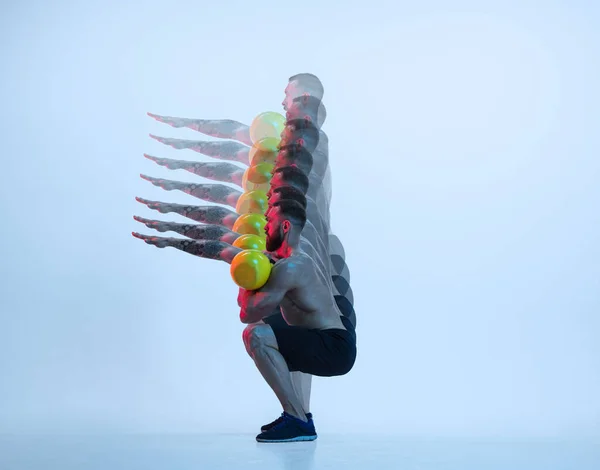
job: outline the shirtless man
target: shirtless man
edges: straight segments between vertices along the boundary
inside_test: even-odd
[[[308,217],[309,221],[303,234],[309,240],[303,246],[306,252],[317,255],[321,260],[329,260],[325,266],[315,257],[316,264],[329,274],[326,282],[332,289],[341,310],[355,322],[352,293],[349,283],[350,273],[344,259],[343,247],[337,238],[329,231],[329,204],[331,197],[331,177],[329,169],[327,136],[320,130],[318,143],[305,138],[307,148],[313,151],[316,162],[312,170],[305,173],[309,176],[308,201]],[[323,93],[322,86],[316,77],[304,74],[291,77],[285,91],[285,98],[282,104],[290,121],[307,117],[319,127],[324,123],[326,112],[321,100]],[[249,127],[231,120],[193,120],[150,115],[156,119],[176,127],[187,127],[212,136],[222,138],[232,138],[250,145]],[[162,159],[146,156],[157,163],[172,169],[181,168],[202,176],[225,182],[241,185],[244,170],[236,165],[225,163],[203,163]],[[175,148],[189,148],[212,157],[247,163],[249,148],[233,142],[204,142],[157,138],[156,139]],[[234,206],[241,193],[223,185],[196,185],[145,177],[154,184],[168,190],[177,189],[209,201]],[[167,209],[210,224],[224,223],[231,229],[237,217],[234,211],[214,206],[203,207],[156,203],[148,201],[150,207],[167,213]],[[187,224],[169,224],[170,228],[183,229],[185,235],[197,238],[212,235],[214,239],[231,239],[233,232],[225,233],[213,227],[191,226]],[[300,395],[304,398],[305,409],[309,410],[311,381],[310,377],[299,373],[293,375]],[[168,224],[139,218],[137,220],[162,231]],[[284,326],[283,317],[272,316],[274,328],[276,322]],[[294,135],[289,133],[291,126],[286,126],[290,143]],[[278,423],[279,419],[261,428],[266,429]],[[335,251],[330,252],[329,240],[334,240],[333,247]],[[286,165],[279,160],[278,165]]]
[[[351,322],[340,314],[330,289],[325,285],[313,259],[298,248],[300,236],[306,216],[301,206],[293,200],[283,200],[273,204],[267,215],[267,248],[277,260],[267,284],[258,291],[240,291],[241,320],[249,325],[242,334],[246,347],[257,367],[280,401],[283,413],[279,422],[256,437],[259,442],[285,442],[301,440],[313,440],[317,437],[312,418],[307,416],[300,397],[295,392],[289,373],[296,371],[307,374],[328,377],[347,374],[353,366],[356,358],[356,337]],[[274,328],[259,321],[271,312],[278,305],[289,328]]]
[[[313,259],[299,249],[300,235],[307,216],[301,205],[295,201],[283,200],[273,204],[267,214],[267,224],[265,228],[267,248],[275,262],[268,282],[256,292],[240,289],[238,300],[240,307],[240,320],[249,326],[243,332],[244,344],[259,370],[281,403],[283,413],[279,423],[257,436],[258,442],[284,442],[313,440],[317,438],[313,420],[307,418],[305,409],[293,386],[290,372],[298,371],[313,375],[328,377],[343,375],[352,370],[356,357],[356,336],[351,322],[340,315],[330,289],[322,283],[322,278]],[[160,248],[173,247],[201,257],[229,262],[242,250],[222,242],[201,240],[197,241],[149,236],[133,233],[135,237]],[[279,305],[283,315],[290,328],[275,330],[260,320],[270,315]]]
[[[164,212],[175,212],[193,219],[211,223],[207,225],[180,224],[149,220],[135,217],[136,220],[162,232],[170,230],[195,239],[208,240],[219,240],[231,244],[239,235],[220,224],[227,223],[231,228],[239,215],[222,207],[219,219],[206,219],[207,208],[177,204],[168,204],[137,199],[149,207]],[[322,244],[316,229],[308,222],[304,222],[299,244],[305,254],[312,257],[316,270],[321,273],[319,284],[329,288],[337,307],[338,314],[347,317],[352,325],[356,325],[356,317],[354,312],[352,291],[348,283],[340,276],[333,277],[321,260],[326,259],[326,249]],[[273,205],[284,199],[298,201],[303,208],[307,205],[305,194],[308,184],[306,175],[296,167],[278,167],[271,181],[271,188],[269,192],[269,206]],[[313,419],[310,410],[310,401],[312,377],[300,370],[292,370],[291,379],[297,394],[301,399],[308,418]],[[278,334],[284,334],[290,328],[279,309],[274,309],[265,321]],[[260,428],[264,432],[273,429],[283,421],[283,415]],[[176,247],[190,246],[178,240]],[[286,161],[282,157],[281,162]]]

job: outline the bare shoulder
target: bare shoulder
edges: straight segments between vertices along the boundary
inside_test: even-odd
[[[281,271],[294,269],[305,264],[310,261],[310,257],[305,253],[299,251],[288,257],[280,259],[275,263],[274,267],[278,267]]]
[[[311,257],[307,254],[303,252],[297,252],[286,258],[281,259],[276,262],[273,268],[278,274],[292,275],[301,274],[305,274],[312,266],[314,264]]]
[[[304,285],[307,283],[313,283],[316,275],[316,266],[314,260],[307,253],[301,252],[297,252],[291,256],[280,261],[276,265],[276,266],[281,263],[281,271],[278,272],[278,275],[282,275],[289,279],[289,282],[293,283],[296,286]]]

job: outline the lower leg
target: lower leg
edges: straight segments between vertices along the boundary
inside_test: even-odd
[[[306,413],[310,413],[310,400],[312,379],[312,375],[297,371],[290,373],[292,383],[295,391],[297,395],[300,399],[304,410]]]
[[[290,372],[285,360],[277,348],[277,343],[271,328],[267,325],[253,325],[252,328],[246,329],[244,338],[248,352],[264,379],[274,392],[279,400],[285,412],[302,420],[306,421],[305,411],[292,383]]]
[[[282,405],[284,411],[291,415],[306,421],[306,412],[303,407],[302,402],[296,393],[285,360],[277,350],[269,347],[259,348],[253,351],[252,356],[257,367],[263,377],[274,392]]]

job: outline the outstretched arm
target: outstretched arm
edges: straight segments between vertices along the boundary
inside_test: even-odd
[[[236,203],[243,192],[222,184],[206,184],[188,183],[151,177],[141,174],[141,178],[146,180],[157,186],[169,191],[174,190],[179,190],[200,199],[219,204],[228,205],[232,207],[236,207]]]
[[[224,261],[230,264],[235,256],[242,251],[241,249],[220,241],[204,240],[192,240],[164,237],[156,237],[140,234],[136,232],[132,232],[133,236],[159,248],[172,247],[180,250],[203,258]]]
[[[172,231],[180,234],[192,239],[199,240],[205,240],[220,241],[231,244],[241,235],[221,225],[209,224],[187,224],[146,219],[135,215],[133,219],[147,226],[146,227],[162,232]]]
[[[151,209],[156,210],[162,213],[176,213],[197,222],[209,224],[221,225],[230,229],[233,227],[239,216],[236,212],[219,206],[195,206],[146,200],[142,198],[136,197],[136,200]]]
[[[219,142],[214,142],[160,137],[150,134],[150,137],[164,144],[176,149],[189,149],[207,156],[223,160],[235,161],[248,164],[249,156],[250,147],[233,141]]]
[[[144,157],[160,165],[172,170],[181,169],[188,171],[194,174],[205,178],[227,183],[232,183],[241,187],[244,173],[244,169],[237,165],[231,163],[217,162],[198,162],[183,160],[177,160],[162,158],[144,154]]]
[[[238,302],[241,308],[240,315],[241,322],[247,324],[254,323],[271,314],[275,308],[279,305],[289,291],[295,288],[297,284],[296,274],[298,269],[292,269],[290,261],[286,259],[278,262],[273,268],[267,282],[261,289],[254,291],[245,290],[240,292],[238,298]]]
[[[151,113],[146,113],[151,117],[158,121],[169,125],[175,128],[188,128],[206,135],[218,138],[237,140],[248,145],[252,145],[249,132],[249,126],[237,121],[227,119],[215,120],[184,118],[157,115]]]

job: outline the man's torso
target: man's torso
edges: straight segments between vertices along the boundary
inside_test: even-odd
[[[287,323],[291,325],[314,329],[325,329],[336,328],[345,329],[340,319],[341,313],[338,308],[331,290],[324,280],[315,263],[306,253],[299,251],[292,255],[288,260],[296,261],[298,271],[297,276],[298,282],[295,288],[287,292],[281,303],[282,314]]]

